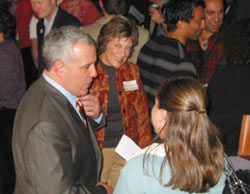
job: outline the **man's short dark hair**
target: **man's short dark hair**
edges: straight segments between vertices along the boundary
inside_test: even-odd
[[[194,8],[199,7],[205,8],[205,4],[203,0],[170,0],[167,4],[165,9],[165,17],[167,25],[167,30],[170,32],[174,31],[177,27],[177,22],[180,20],[189,23],[192,19],[194,17],[193,12],[194,14]]]
[[[130,5],[130,0],[102,0],[105,11],[109,14],[113,14],[116,15],[121,14],[125,16],[126,16]]]

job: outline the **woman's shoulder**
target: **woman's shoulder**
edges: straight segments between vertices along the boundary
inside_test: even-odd
[[[161,170],[159,169],[157,170],[157,166],[159,166],[160,167],[165,157],[164,145],[162,144],[154,143],[150,145],[143,149],[139,152],[132,158],[126,163],[127,168],[134,168],[134,166],[139,167],[141,167],[142,170],[145,166],[145,168],[148,172],[152,173],[151,165],[152,167],[154,164],[154,168],[156,171]]]

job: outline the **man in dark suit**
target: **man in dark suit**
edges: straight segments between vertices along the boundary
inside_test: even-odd
[[[16,174],[16,179],[15,194],[87,194],[112,193],[112,188],[102,182],[98,182],[102,163],[102,157],[100,149],[93,130],[97,129],[105,124],[105,119],[97,97],[88,94],[88,89],[93,79],[97,75],[95,67],[96,55],[95,41],[92,38],[77,27],[68,26],[55,29],[50,32],[45,39],[42,54],[45,64],[45,69],[40,77],[29,89],[24,96],[18,108],[15,119],[12,144]],[[81,99],[85,112],[86,117],[83,119],[77,109],[76,105],[77,97]],[[87,121],[85,126],[82,121]]]
[[[44,68],[44,63],[41,57],[43,38],[48,34],[51,29],[63,26],[75,26],[79,27],[82,26],[82,25],[78,19],[65,11],[57,5],[57,0],[31,0],[31,2],[33,10],[37,15],[40,19],[37,24],[37,28],[38,48],[38,74],[39,76],[42,72]]]

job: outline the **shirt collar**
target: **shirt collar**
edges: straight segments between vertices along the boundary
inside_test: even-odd
[[[76,96],[75,96],[68,91],[59,84],[46,75],[47,74],[43,72],[42,75],[45,80],[52,86],[56,89],[63,95],[66,97],[66,98],[74,108],[79,115],[80,115],[79,111],[77,110],[76,103]]]
[[[44,18],[45,33],[45,36],[49,33],[51,29],[53,24],[58,11],[58,6],[57,8],[52,19],[50,20],[52,21],[48,21],[47,18]]]

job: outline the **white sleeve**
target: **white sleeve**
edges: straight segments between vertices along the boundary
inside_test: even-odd
[[[37,38],[36,28],[38,20],[33,14],[31,21],[30,22],[29,28],[30,34],[30,39],[34,39]]]

